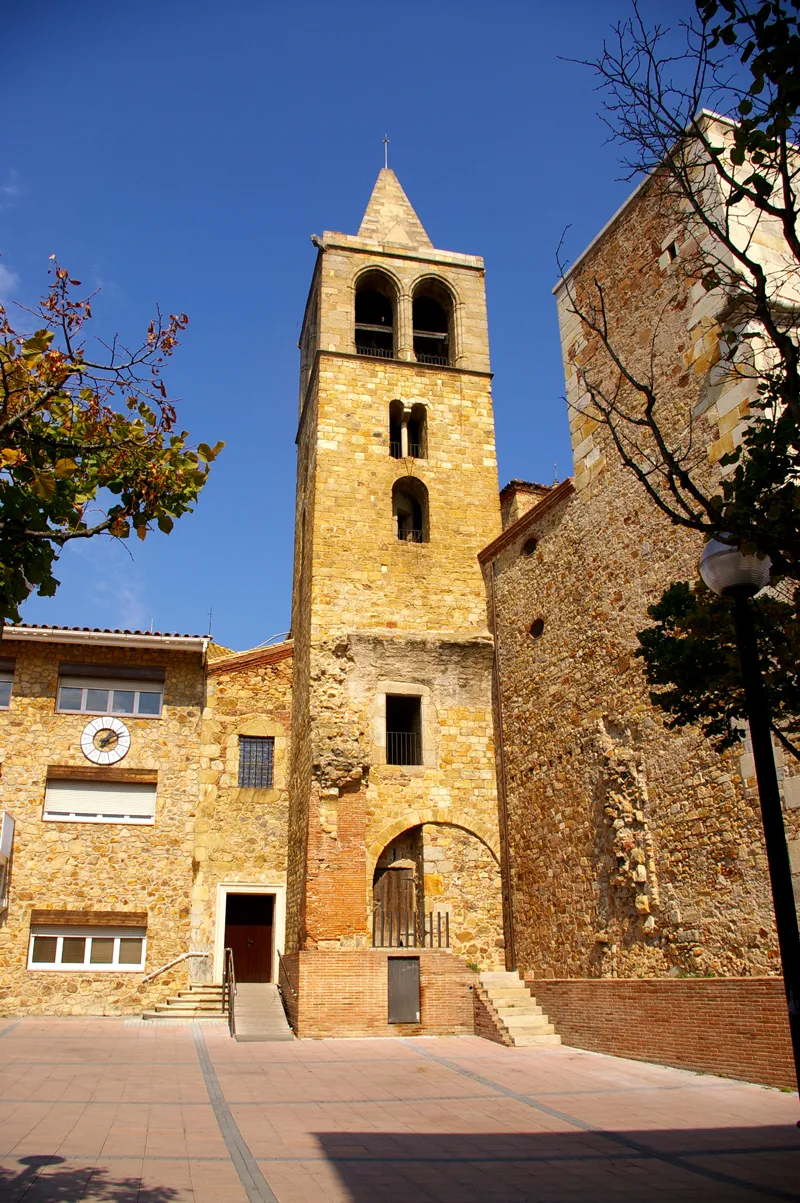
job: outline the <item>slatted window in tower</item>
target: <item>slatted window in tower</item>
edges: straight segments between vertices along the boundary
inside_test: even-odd
[[[240,787],[272,788],[274,777],[274,737],[239,736],[239,762],[238,783]]]

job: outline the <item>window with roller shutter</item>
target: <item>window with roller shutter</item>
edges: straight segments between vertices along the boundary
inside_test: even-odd
[[[156,783],[66,780],[49,780],[46,788],[43,817],[47,821],[98,822],[142,824],[153,824],[155,815]]]

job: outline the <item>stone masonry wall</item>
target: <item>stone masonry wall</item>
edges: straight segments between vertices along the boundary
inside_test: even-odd
[[[201,795],[196,824],[192,902],[192,945],[195,950],[213,953],[216,924],[225,918],[217,914],[217,887],[221,882],[286,886],[288,800],[288,760],[291,716],[292,644],[286,643],[266,649],[217,659],[209,665],[206,706],[203,716],[200,777]],[[238,784],[239,736],[271,736],[274,740],[274,785],[272,789],[241,788]],[[211,959],[197,963],[195,977],[203,981]],[[283,933],[275,933],[282,951]]]
[[[718,753],[694,730],[668,731],[663,714],[651,705],[637,652],[636,632],[648,624],[646,610],[672,580],[694,580],[702,545],[699,537],[671,526],[619,462],[607,431],[592,419],[581,391],[577,364],[609,388],[615,377],[603,350],[582,332],[562,292],[560,313],[576,469],[574,492],[564,484],[508,531],[484,557],[487,573],[494,571],[517,959],[521,968],[540,977],[741,976],[776,974],[779,968],[759,811],[745,752]],[[695,469],[710,485],[743,417],[721,383],[715,375],[718,300],[705,305],[681,263],[663,254],[665,239],[676,239],[676,217],[645,189],[595,244],[571,277],[574,295],[587,298],[596,277],[604,284],[615,343],[639,372],[647,367],[653,333],[655,379],[667,431],[679,435],[692,415],[696,445]],[[789,783],[785,811],[790,848],[797,849],[799,813]]]
[[[198,801],[200,728],[203,699],[203,671],[200,656],[177,652],[4,641],[4,653],[17,659],[10,710],[0,713],[0,806],[16,819],[9,908],[0,928],[0,1014],[117,1014],[138,1012],[162,999],[166,991],[186,983],[188,970],[186,963],[148,985],[141,972],[29,971],[27,965],[31,909],[148,912],[146,974],[189,949],[194,824]],[[80,749],[80,737],[88,716],[57,714],[55,708],[59,661],[76,661],[166,667],[163,715],[159,719],[125,718],[133,743],[120,767],[158,773],[155,824],[44,822],[42,813],[48,765],[92,769]]]

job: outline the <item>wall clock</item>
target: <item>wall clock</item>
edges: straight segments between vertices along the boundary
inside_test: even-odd
[[[122,721],[115,717],[103,716],[94,719],[87,724],[81,736],[81,750],[86,757],[95,764],[104,765],[114,764],[124,758],[131,746],[131,736],[129,730]]]

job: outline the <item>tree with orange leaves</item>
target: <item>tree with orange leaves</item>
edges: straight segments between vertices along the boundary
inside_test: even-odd
[[[191,509],[208,478],[209,468],[224,444],[189,446],[189,433],[178,428],[175,402],[170,400],[161,374],[188,320],[185,314],[157,315],[142,342],[132,350],[116,337],[108,344],[98,341],[99,355],[87,351],[83,328],[92,317],[91,297],[79,297],[80,284],[52,257],[52,282],[36,308],[21,311],[34,315],[37,327],[32,334],[17,334],[0,304],[0,622],[19,621],[19,606],[31,591],[51,597],[59,585],[52,569],[67,542],[104,535],[124,540],[132,530],[143,540],[155,524],[163,533],[171,532],[175,520]]]

